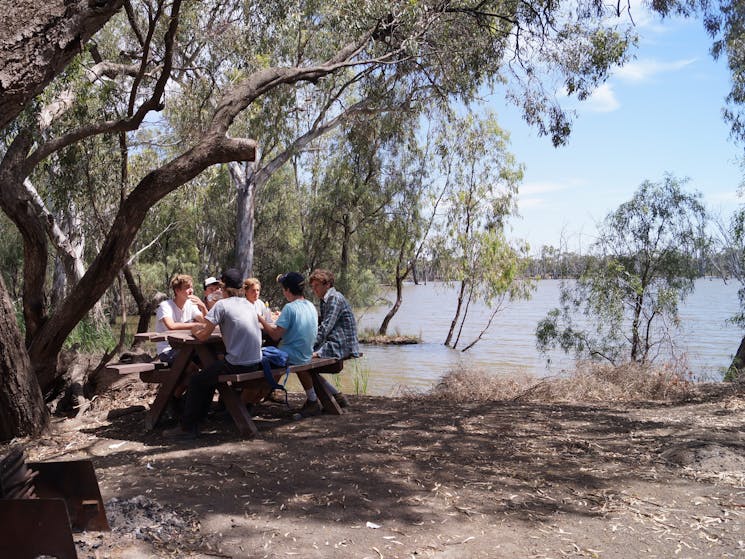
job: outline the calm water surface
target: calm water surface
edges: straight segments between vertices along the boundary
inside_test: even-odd
[[[574,360],[560,352],[552,353],[550,367],[535,346],[535,327],[548,311],[558,305],[560,280],[544,280],[539,282],[531,300],[508,303],[498,315],[481,341],[465,354],[442,345],[453,317],[456,303],[456,290],[439,283],[405,286],[403,304],[389,327],[389,333],[413,334],[422,336],[423,344],[403,346],[363,346],[364,357],[346,369],[352,370],[355,366],[368,371],[367,394],[390,395],[399,393],[403,387],[418,390],[427,390],[447,371],[462,365],[479,367],[496,374],[527,373],[542,376],[556,374],[572,366]],[[742,336],[742,331],[726,322],[738,309],[737,284],[716,279],[697,280],[695,291],[682,306],[680,335],[676,337],[677,347],[672,350],[676,357],[686,359],[690,368],[699,379],[720,380],[722,369],[728,366]],[[478,335],[488,319],[489,310],[481,305],[469,312],[469,321],[461,339],[469,341]],[[378,328],[389,307],[380,305],[358,312],[359,328]],[[353,390],[349,384],[353,375],[344,375],[345,390]]]

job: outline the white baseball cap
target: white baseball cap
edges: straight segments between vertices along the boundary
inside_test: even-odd
[[[209,286],[220,282],[221,281],[214,277],[209,277],[204,280],[204,281],[203,285],[205,289]]]

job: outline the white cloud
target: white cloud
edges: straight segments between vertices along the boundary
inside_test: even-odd
[[[598,87],[587,100],[579,104],[579,108],[586,111],[602,113],[608,112],[612,112],[619,109],[621,105],[616,96],[612,86],[608,82]]]
[[[638,83],[647,81],[661,74],[675,72],[686,69],[698,60],[694,58],[667,62],[649,59],[630,62],[615,71],[614,77],[624,81]],[[602,113],[614,112],[622,107],[617,97],[613,86],[609,83],[604,83],[596,89],[588,99],[578,105],[578,109],[589,112]]]
[[[614,77],[631,82],[639,82],[646,81],[660,74],[674,72],[684,69],[695,63],[698,60],[694,58],[667,62],[651,59],[647,59],[630,62],[619,68],[614,73]]]
[[[551,198],[551,194],[572,189],[580,185],[578,181],[574,180],[567,182],[551,182],[547,181],[541,182],[530,182],[520,185],[519,190],[518,206],[519,211],[544,207],[549,205],[555,203],[555,198]]]

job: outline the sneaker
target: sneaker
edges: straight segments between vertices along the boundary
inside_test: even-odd
[[[334,395],[334,399],[335,399],[340,408],[347,408],[349,405],[349,403],[345,396],[345,395],[340,392]]]
[[[199,437],[199,433],[197,428],[185,430],[180,425],[176,427],[171,429],[167,429],[162,432],[163,437],[168,439],[177,440],[193,440]]]
[[[275,403],[284,404],[288,403],[287,402],[287,394],[285,391],[278,389],[274,389],[266,399]]]
[[[308,417],[320,415],[322,411],[320,403],[318,400],[312,401],[306,400],[304,404],[297,412],[303,417]]]

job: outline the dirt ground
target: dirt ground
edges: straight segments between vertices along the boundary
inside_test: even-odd
[[[254,558],[514,558],[745,557],[745,394],[725,385],[701,385],[700,395],[685,404],[634,403],[630,405],[476,402],[464,405],[426,399],[351,397],[351,410],[341,417],[326,415],[295,422],[283,416],[277,404],[256,407],[261,439],[241,441],[229,420],[210,419],[205,434],[194,442],[168,442],[157,432],[146,434],[143,429],[144,410],[128,406],[147,404],[153,394],[136,381],[97,399],[81,419],[56,420],[50,437],[24,442],[31,460],[92,458],[113,532],[75,534],[79,558],[210,557]]]

